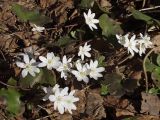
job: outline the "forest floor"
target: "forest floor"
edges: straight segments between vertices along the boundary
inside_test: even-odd
[[[160,38],[160,0],[0,0],[0,120],[160,120]],[[45,56],[52,52],[61,59],[65,55],[72,60],[73,66],[67,73],[66,81],[56,68],[52,69],[38,68],[41,71],[34,76],[28,74],[25,78],[23,71],[25,67],[20,67],[22,64],[18,66],[17,61],[23,61],[23,57],[26,55],[34,59],[40,63],[40,56]],[[69,91],[76,90],[75,95],[80,101],[75,102],[76,110],[72,110],[72,114],[66,110],[63,114],[59,114],[59,109],[54,109],[55,105],[51,99],[44,101],[43,97],[47,94],[43,87],[53,87],[57,83],[62,88],[68,87]],[[71,71],[76,69],[77,61],[81,61],[84,66],[88,63],[92,66],[94,64],[89,62],[91,60],[98,60],[98,67],[106,69],[101,72],[101,76],[97,80],[88,73],[89,82],[82,80],[76,80],[79,78]],[[135,35],[138,41],[140,38],[140,33],[144,35],[148,35],[152,45],[144,50],[143,54],[139,54],[136,50],[125,46],[116,36],[124,35],[128,34],[130,39]],[[99,21],[99,23],[94,22],[98,29],[90,28],[83,13],[88,14],[89,9],[94,13],[93,17]],[[90,53],[90,57],[85,56],[84,61],[78,54],[80,47],[87,43],[91,48]],[[33,28],[38,29],[35,25],[39,26],[41,30],[34,30]],[[126,40],[125,36],[121,40]]]

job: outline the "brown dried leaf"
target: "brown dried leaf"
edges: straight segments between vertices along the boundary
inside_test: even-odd
[[[103,106],[103,102],[104,102],[102,97],[98,94],[93,92],[89,92],[87,98],[86,110],[86,114],[91,118],[95,120],[101,120],[102,118],[106,118],[106,114],[105,110]]]
[[[158,115],[159,117],[160,113],[160,100],[158,96],[150,94],[142,93],[142,97],[143,101],[142,99],[141,109],[141,113],[149,113],[151,115]]]

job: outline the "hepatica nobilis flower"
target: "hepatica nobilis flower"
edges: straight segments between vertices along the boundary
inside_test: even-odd
[[[22,75],[22,77],[26,77],[28,74],[28,73],[33,76],[37,75],[34,73],[39,73],[40,71],[38,67],[37,69],[37,64],[35,60],[33,59],[30,60],[28,55],[26,54],[23,55],[23,61],[25,62],[21,62],[17,61],[16,64],[17,66],[23,69],[21,73]]]
[[[70,72],[71,66],[72,68],[72,63],[71,62],[72,58],[69,58],[68,61],[66,55],[64,55],[62,59],[62,62],[58,68],[57,71],[61,72],[61,78],[64,78],[66,81],[67,77],[67,73]]]
[[[132,56],[134,56],[134,53],[139,53],[140,57],[141,56],[143,52],[144,54],[147,48],[151,48],[152,46],[152,42],[150,41],[150,37],[147,35],[143,36],[140,32],[140,38],[138,38],[137,40],[136,35],[131,36],[129,40],[129,34],[123,35],[125,36],[120,35],[116,35],[117,40],[118,38],[118,43],[119,43],[128,49],[128,52],[131,53]]]
[[[140,38],[137,39],[139,51],[139,55],[141,56],[144,52],[145,54],[145,52],[147,48],[151,48],[153,44],[150,40],[151,40],[149,36],[147,35],[143,36],[140,32]]]
[[[88,68],[90,78],[94,78],[96,81],[99,77],[103,77],[104,76],[100,73],[106,70],[105,69],[104,67],[98,67],[98,62],[96,59],[95,61],[91,60],[89,65],[88,63],[87,65],[87,70]]]
[[[60,86],[57,84],[53,87],[42,87],[42,88],[46,95],[43,97],[43,101],[44,101],[48,100],[50,95],[54,94],[57,89],[59,89]]]
[[[97,29],[97,26],[95,24],[99,23],[99,20],[98,19],[94,19],[95,15],[95,13],[92,13],[90,9],[89,8],[87,15],[85,12],[84,15],[85,21],[86,23],[93,32],[93,28],[96,29]]]
[[[53,52],[49,53],[47,53],[47,57],[40,56],[39,58],[42,62],[37,66],[42,67],[48,66],[47,67],[50,71],[52,68],[57,69],[61,63],[60,60],[60,58],[56,56],[55,56]]]
[[[64,114],[65,111],[67,111],[71,114],[72,114],[72,110],[76,110],[76,106],[73,104],[78,101],[79,101],[79,98],[75,97],[74,95],[75,91],[74,90],[69,93],[68,92],[69,88],[67,87],[66,86],[63,90],[63,88],[59,88],[55,90],[54,94],[53,94],[49,96],[49,100],[52,102],[54,102],[54,110],[57,110],[57,108],[60,114]]]
[[[91,54],[89,52],[91,49],[91,45],[87,45],[87,41],[84,45],[85,46],[80,46],[79,49],[78,56],[80,56],[83,61],[84,59],[85,55],[87,57],[91,57]]]
[[[82,65],[79,61],[77,63],[76,61],[76,66],[77,70],[72,70],[72,74],[76,76],[74,77],[76,77],[78,81],[84,81],[86,83],[90,82],[89,81],[89,79],[87,75],[88,75],[88,70],[86,65]]]
[[[32,31],[35,32],[35,31],[38,32],[43,32],[45,29],[45,27],[41,27],[34,24],[33,25]]]

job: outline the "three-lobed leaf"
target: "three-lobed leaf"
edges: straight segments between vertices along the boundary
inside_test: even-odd
[[[106,36],[107,37],[111,35],[115,35],[117,32],[121,32],[122,31],[120,25],[117,24],[110,19],[112,18],[108,18],[110,17],[106,14],[104,14],[100,16],[99,19],[99,25],[102,30],[102,35]]]
[[[35,10],[33,11],[29,10],[18,4],[13,4],[12,6],[12,10],[16,15],[19,19],[25,22],[30,21],[31,23],[35,23],[34,24],[43,26],[43,25],[48,23],[52,21],[50,18],[41,14],[37,11]]]
[[[6,99],[7,103],[7,108],[6,108],[10,113],[15,114],[19,113],[20,111],[21,102],[20,101],[20,94],[14,89],[9,88],[7,89],[1,89],[0,92],[0,96],[4,97]]]

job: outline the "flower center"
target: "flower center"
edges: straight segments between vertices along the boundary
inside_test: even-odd
[[[63,99],[60,97],[61,96],[57,97],[57,101],[61,101]]]
[[[27,63],[26,68],[29,72],[31,70],[31,66],[32,65],[28,64]]]
[[[87,22],[88,24],[92,24],[92,18],[88,17]]]
[[[48,64],[51,64],[52,62],[51,58],[49,61],[48,59]]]
[[[72,103],[71,100],[67,100],[65,101],[69,104]]]
[[[80,74],[82,77],[86,76],[86,73],[84,72],[80,72]]]

